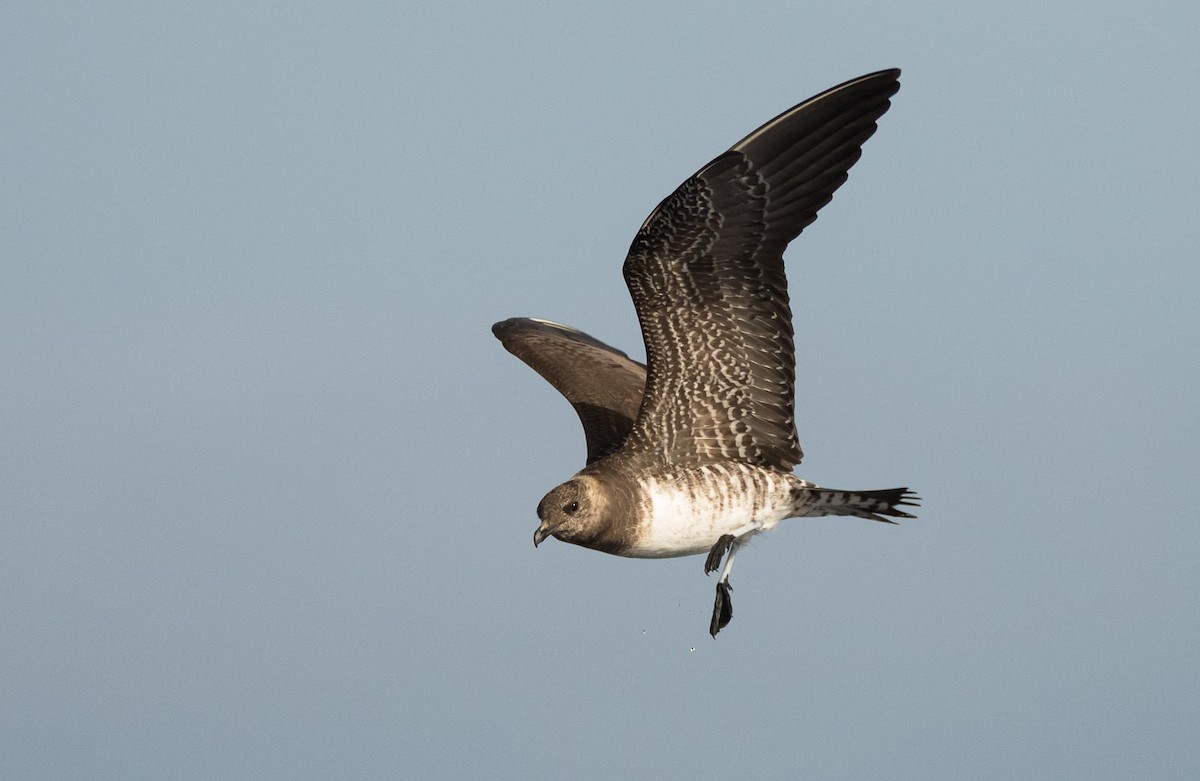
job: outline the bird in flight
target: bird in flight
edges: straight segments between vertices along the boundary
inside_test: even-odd
[[[550,382],[572,404],[583,425],[587,447],[586,467],[545,495],[537,508],[536,547],[548,537],[615,555],[656,558],[706,554],[705,574],[720,570],[709,632],[714,637],[732,618],[729,576],[736,553],[753,537],[789,518],[840,515],[894,523],[890,518],[913,518],[901,507],[916,506],[920,498],[905,488],[861,491],[824,488],[792,474],[802,457],[794,420],[795,350],[782,252],[843,184],[900,85],[896,68],[855,78],[802,102],[761,126],[695,173],[658,205],[637,231],[622,270],[640,322],[647,358],[645,366],[584,332],[545,320],[515,317],[495,324],[492,330],[503,346]]]

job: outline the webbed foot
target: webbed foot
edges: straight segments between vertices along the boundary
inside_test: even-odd
[[[710,625],[710,634],[714,639],[720,630],[724,628],[730,621],[732,617],[732,609],[730,592],[732,588],[726,579],[716,583],[716,594],[712,619]]]
[[[719,538],[710,551],[705,563],[705,574],[707,575],[720,568],[722,560],[734,542],[735,538],[732,534],[724,534]]]

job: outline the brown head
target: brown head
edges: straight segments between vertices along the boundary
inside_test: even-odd
[[[580,474],[551,490],[538,505],[537,513],[541,522],[534,535],[535,547],[550,535],[565,542],[608,552],[618,553],[629,543],[635,520],[623,493],[594,476]]]

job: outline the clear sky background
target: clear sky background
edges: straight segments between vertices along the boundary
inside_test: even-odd
[[[800,777],[827,779],[1192,779],[1200,775],[1200,414],[1200,90],[1200,6],[1193,2],[799,3],[524,4],[3,3],[0,25],[0,776],[10,779]],[[532,548],[537,500],[583,465],[583,436],[568,404],[492,339],[490,323],[517,314],[559,319],[641,356],[640,336],[619,269],[632,235],[652,207],[694,170],[780,110],[845,79],[893,65],[904,69],[903,86],[849,182],[787,254],[800,357],[797,406],[806,478],[841,487],[913,486],[926,499],[918,520],[894,527],[851,519],[792,521],[754,542],[737,560],[734,622],[715,642],[706,633],[714,588],[699,559],[628,561],[555,542]]]

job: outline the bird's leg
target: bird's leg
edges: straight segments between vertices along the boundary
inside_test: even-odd
[[[723,568],[719,582],[724,582],[728,587],[728,579],[736,554],[742,545],[742,541],[735,541],[731,546]]]
[[[730,622],[732,615],[729,576],[736,553],[749,537],[761,530],[761,523],[751,522],[736,529],[731,533],[722,535],[711,549],[705,564],[705,573],[709,574],[721,566],[721,559],[726,559],[716,587],[716,596],[710,628],[710,634],[715,638],[716,634]]]
[[[717,570],[721,565],[722,559],[735,543],[746,535],[756,531],[760,530],[760,524],[752,522],[736,529],[731,533],[721,535],[710,551],[705,563],[705,575]]]
[[[710,634],[714,639],[718,632],[728,624],[732,618],[731,589],[728,578],[737,552],[742,545],[738,542],[732,540],[720,578],[716,585],[716,595],[713,614],[710,624]]]

